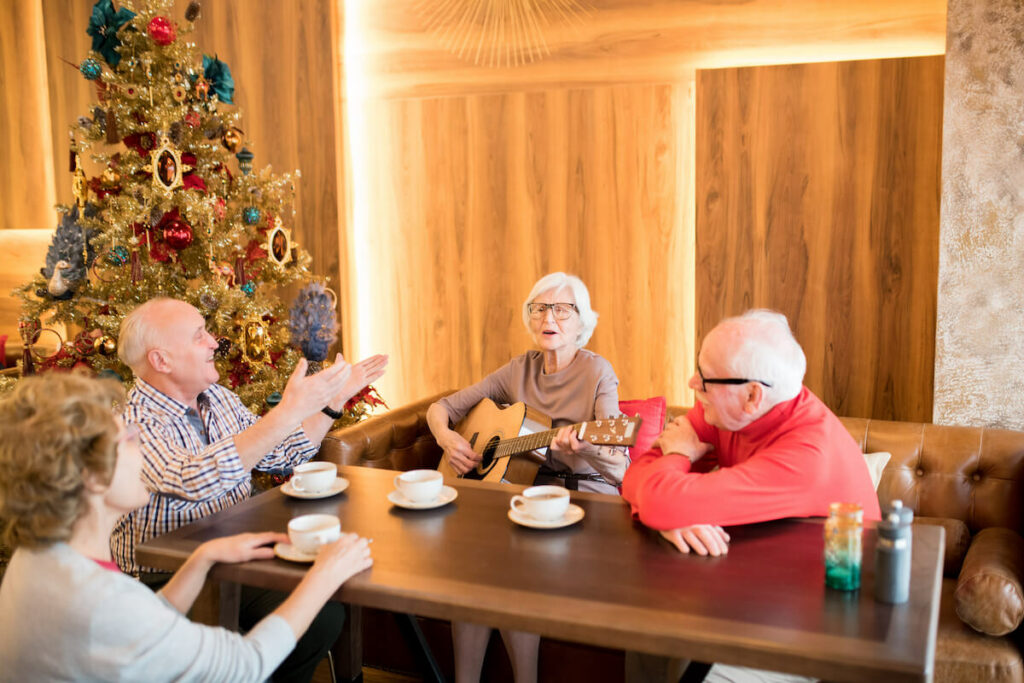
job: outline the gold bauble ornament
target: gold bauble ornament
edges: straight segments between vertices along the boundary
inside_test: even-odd
[[[94,342],[93,345],[94,350],[104,356],[111,356],[115,354],[117,350],[117,343],[113,338],[107,335],[99,336]]]
[[[235,127],[231,127],[222,134],[222,143],[224,147],[233,153],[238,152],[243,142],[242,131]]]
[[[113,186],[119,183],[121,178],[120,174],[113,169],[108,167],[101,173],[101,179],[104,185]]]

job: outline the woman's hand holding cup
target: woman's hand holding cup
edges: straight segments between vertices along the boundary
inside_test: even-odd
[[[319,551],[309,573],[311,577],[318,579],[322,577],[324,581],[329,581],[335,589],[356,574],[372,566],[373,562],[369,546],[369,540],[352,533],[345,533],[337,540],[320,547]]]

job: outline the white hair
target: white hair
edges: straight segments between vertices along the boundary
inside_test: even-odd
[[[118,339],[118,356],[123,363],[132,369],[136,375],[145,370],[146,356],[149,350],[158,346],[157,331],[151,323],[148,313],[153,308],[166,302],[175,300],[168,297],[158,297],[145,302],[134,309],[122,319]]]
[[[806,369],[806,356],[793,335],[787,319],[783,314],[765,309],[752,309],[737,317],[728,318],[719,323],[712,332],[733,333],[735,343],[732,354],[728,361],[730,375],[762,381],[772,385],[763,389],[770,406],[795,398],[800,393]]]
[[[522,306],[522,318],[528,332],[532,334],[528,305],[533,302],[536,297],[543,293],[568,287],[572,291],[579,314],[582,326],[575,341],[576,348],[583,348],[589,341],[597,324],[598,314],[591,308],[589,292],[586,286],[579,277],[560,272],[553,272],[542,277],[534,285]]]

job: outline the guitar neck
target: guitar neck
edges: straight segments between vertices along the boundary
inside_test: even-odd
[[[528,452],[549,446],[561,428],[533,433],[501,441],[495,450],[493,457],[498,458],[510,457],[519,454]],[[570,426],[573,430],[577,431],[587,423],[578,423]]]

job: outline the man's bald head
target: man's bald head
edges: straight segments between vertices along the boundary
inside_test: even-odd
[[[703,349],[719,357],[731,376],[760,380],[772,386],[764,391],[768,404],[772,405],[795,398],[800,392],[806,370],[806,357],[791,331],[786,317],[780,313],[763,309],[753,309],[740,316],[723,320],[707,335],[703,343]]]
[[[184,315],[195,311],[194,307],[182,301],[164,297],[150,300],[137,307],[122,320],[118,341],[118,355],[122,362],[131,368],[138,377],[144,374],[149,367],[147,354],[150,350],[159,347],[166,339],[168,330]]]

